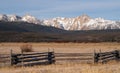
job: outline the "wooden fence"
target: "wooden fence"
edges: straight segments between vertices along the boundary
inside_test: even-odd
[[[114,50],[116,51],[105,52],[99,53],[95,53],[94,60],[95,63],[101,62],[99,63],[105,63],[111,60],[114,60],[119,61],[120,57],[120,51],[118,50]]]
[[[0,66],[7,66],[5,65],[10,66],[14,65],[21,66],[30,66],[34,65],[47,64],[52,64],[56,62],[60,62],[63,63],[63,61],[67,61],[65,62],[71,61],[71,62],[75,61],[76,64],[76,62],[80,62],[95,63],[105,63],[111,60],[113,60],[120,61],[120,50],[114,50],[116,51],[105,52],[95,53],[97,52],[91,53],[62,53],[46,52],[41,52],[43,53],[37,52],[31,52],[27,53],[15,54],[11,52],[13,51],[10,51],[10,54],[0,54]]]
[[[12,55],[8,54],[0,54],[0,66],[11,66],[11,57],[10,56]]]
[[[15,54],[14,53],[5,55],[1,54],[3,55],[0,55],[0,66],[10,66],[14,65],[19,66],[30,66],[44,64],[44,65],[47,64],[51,64],[55,62],[55,59],[54,52],[41,52],[43,53],[37,52],[29,52],[31,53],[27,53]]]
[[[3,66],[11,66],[12,59],[11,54],[12,56],[12,51],[11,49],[9,53],[3,53],[5,54],[1,53],[0,54],[0,67]]]
[[[72,61],[79,62],[85,62],[90,63],[88,62],[93,62],[94,58],[93,59],[94,54],[92,53],[55,53],[55,58],[56,62],[66,61],[67,62],[74,62]]]
[[[27,53],[17,54],[13,54],[12,57],[12,65],[15,65],[13,64],[17,65],[21,65],[28,66],[29,65],[30,66],[34,65],[47,64],[51,64],[55,62],[55,61],[54,57],[55,59],[54,52],[47,52],[39,53],[35,52],[37,53],[33,52],[35,53]]]

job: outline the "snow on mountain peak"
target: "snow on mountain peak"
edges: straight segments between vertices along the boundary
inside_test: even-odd
[[[97,30],[112,29],[120,29],[120,21],[116,21],[106,20],[102,18],[98,17],[100,18],[95,18],[93,19],[88,16],[89,15],[84,14],[80,16],[71,18],[62,17],[52,18],[54,19],[42,20],[42,21],[36,18],[35,17],[28,14],[22,17],[15,15],[10,15],[0,14],[0,21],[8,21],[12,22],[15,21],[19,21],[31,23],[42,25],[55,27],[58,28],[66,30]]]
[[[40,22],[40,20],[39,20],[33,16],[26,14],[28,15],[26,15],[22,17],[22,21],[29,22],[27,23],[32,23],[39,24]]]
[[[120,29],[120,22],[113,21],[109,20],[105,20],[105,19],[98,17],[100,18],[97,18],[93,19],[89,17],[89,16],[84,14],[84,15],[72,18],[59,18],[61,17],[57,18],[56,18],[48,20],[44,20],[44,22],[43,23],[48,26],[50,25],[51,26],[56,27],[61,29],[70,30],[97,30],[112,29]]]
[[[37,24],[41,24],[41,21],[34,17],[35,16],[28,15],[28,14],[22,17],[18,16],[14,14],[15,15],[10,15],[0,14],[0,21],[4,21],[15,22],[13,21],[17,22],[15,21],[25,22]]]
[[[7,21],[7,16],[4,14],[0,14],[0,20],[3,21]]]
[[[92,19],[87,23],[83,24],[82,28],[83,27],[87,27],[83,29],[87,30],[97,30],[110,29],[120,29],[120,25],[115,22],[117,21],[105,20],[102,18],[94,18],[96,19]]]
[[[21,17],[14,14],[15,15],[7,15],[8,19],[8,21],[20,21],[21,19]]]
[[[83,16],[79,16],[74,18],[67,18],[59,17],[48,20],[45,20],[43,23],[48,26],[50,26],[48,25],[55,27],[67,30],[76,30],[77,29],[78,30],[80,28],[81,24],[88,22],[90,19],[90,17],[86,15],[81,15]],[[50,25],[51,23],[53,25]]]

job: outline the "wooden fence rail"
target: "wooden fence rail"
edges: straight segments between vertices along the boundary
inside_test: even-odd
[[[120,58],[120,51],[119,50],[115,50],[115,51],[108,52],[96,53],[95,54],[95,62],[99,62],[104,63],[111,60],[119,60]]]
[[[70,62],[71,61],[75,61],[84,62],[82,61],[86,62],[90,62],[93,61],[93,53],[55,53],[55,58],[56,62],[65,61],[69,62],[68,61]]]
[[[45,52],[43,53],[29,53],[17,54],[13,54],[12,57],[12,65],[16,64],[17,65],[28,65],[41,64],[51,64],[55,62],[54,57],[55,59],[54,52]]]
[[[12,55],[9,54],[0,54],[0,66],[11,66],[11,60],[10,56]]]
[[[9,65],[9,66],[11,65],[26,66],[30,65],[28,66],[43,64],[52,64],[56,62],[60,62],[63,63],[60,61],[68,61],[66,62],[71,61],[85,62],[100,63],[105,63],[111,60],[113,60],[120,61],[120,50],[116,50],[108,52],[104,52],[96,53],[97,52],[91,53],[62,53],[46,52],[41,52],[43,53],[38,52],[34,52],[26,53],[16,54],[12,53],[12,49],[10,52],[10,54],[0,54],[0,66]]]

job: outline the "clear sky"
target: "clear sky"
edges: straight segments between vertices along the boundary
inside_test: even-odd
[[[0,0],[0,14],[13,14],[20,15],[22,16],[26,14],[30,14],[40,19],[43,19],[57,17],[74,17],[79,16],[83,14],[86,14],[93,18],[100,17],[107,19],[114,20],[120,20],[120,0]]]

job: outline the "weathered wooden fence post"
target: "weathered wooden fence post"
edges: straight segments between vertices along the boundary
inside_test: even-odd
[[[15,55],[12,55],[12,64],[16,64],[15,65],[18,63],[18,59],[17,54],[13,54]]]
[[[21,48],[21,57],[23,57],[23,50]],[[21,59],[22,63],[22,68],[24,65],[24,63],[23,59]]]
[[[94,50],[93,57],[93,61],[94,63],[98,63],[99,59],[99,53],[95,53],[97,52]]]
[[[119,56],[119,61],[120,59],[120,50],[118,50]]]
[[[95,63],[95,51],[94,49],[93,56],[93,63]]]
[[[54,52],[48,52],[48,63],[51,64],[55,63],[55,57]]]
[[[52,58],[54,65],[56,61],[55,58],[55,53],[53,48],[53,54],[52,52],[53,58]]]
[[[10,66],[14,65],[13,64],[12,53],[12,48],[10,51]]]
[[[52,64],[52,52],[48,52],[48,63],[51,64]]]
[[[101,53],[101,49],[99,49],[99,53]]]
[[[119,59],[119,51],[117,50],[115,50],[115,57],[118,62]]]

